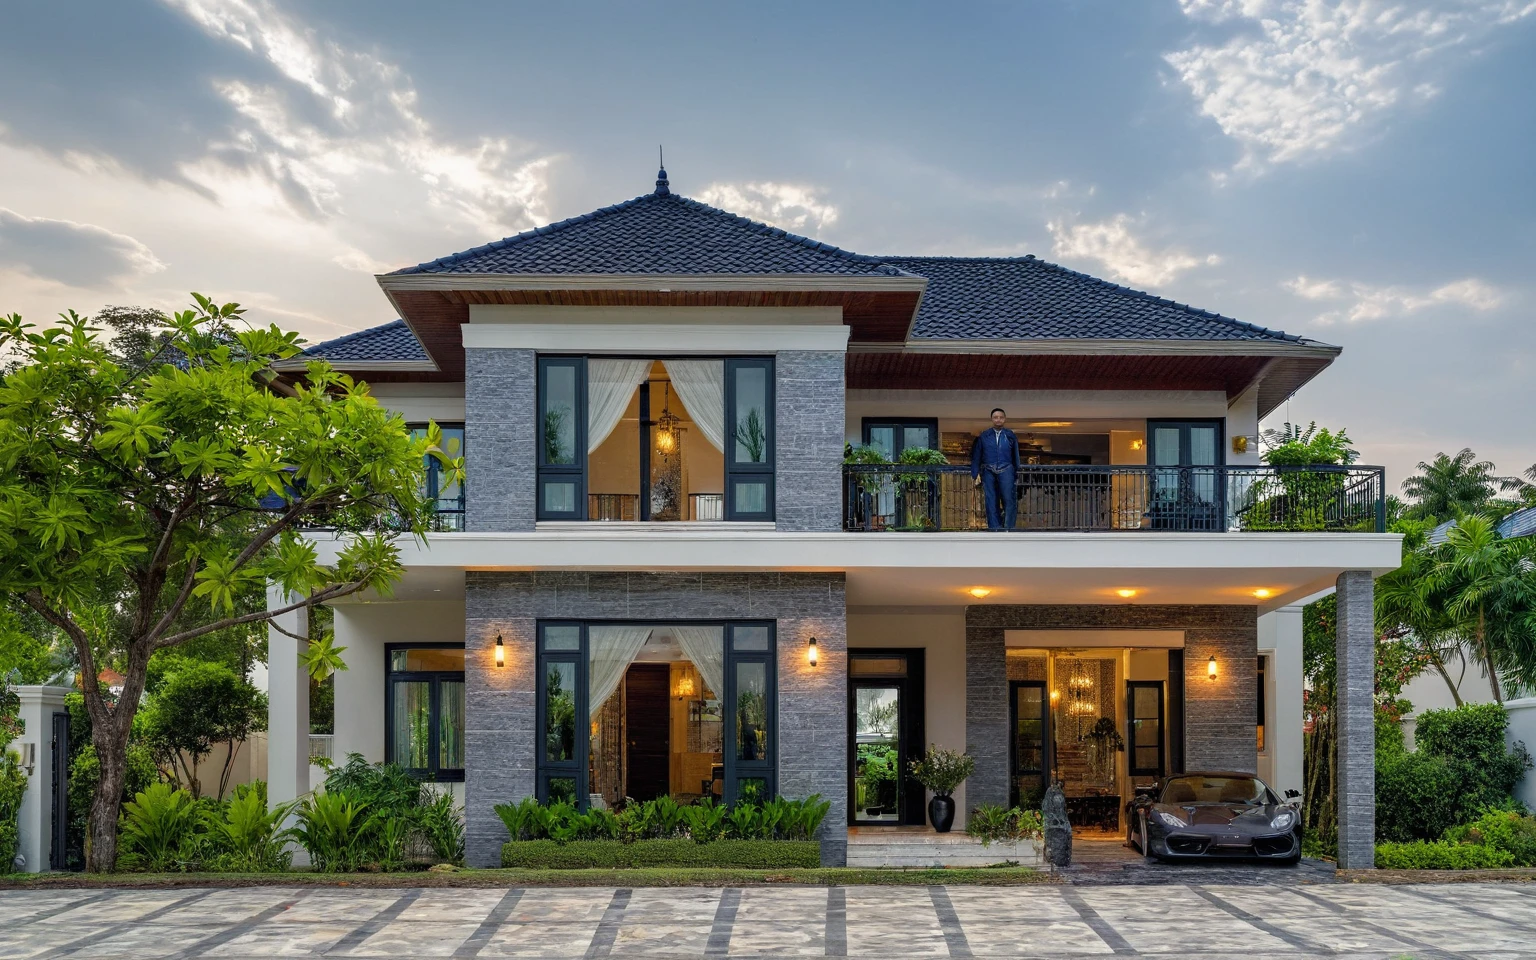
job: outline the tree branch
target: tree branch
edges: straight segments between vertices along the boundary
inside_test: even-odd
[[[148,642],[154,644],[180,613],[194,590],[198,565],[196,558],[188,555],[187,560],[188,567],[186,576],[178,594],[156,624],[145,635]]]
[[[22,593],[23,600],[48,622],[65,632],[75,645],[82,669],[81,686],[87,708],[94,725],[104,725],[108,720],[108,713],[97,684],[97,671],[94,653],[88,637],[80,626],[66,613],[55,610],[38,589],[34,588]]]
[[[155,644],[155,650],[177,645],[212,632],[247,623],[272,619],[297,610],[316,606],[329,600],[359,592],[368,586],[363,580],[335,586],[313,594],[306,599],[276,610],[267,610],[231,617],[198,627],[189,629],[165,638]],[[280,632],[292,634],[279,627]]]

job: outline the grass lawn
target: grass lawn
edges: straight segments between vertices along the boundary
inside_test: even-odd
[[[856,885],[917,885],[952,884],[1011,885],[1054,882],[1053,875],[1020,866],[976,869],[889,869],[837,868],[765,870],[694,868],[538,870],[524,869],[464,869],[451,872],[321,874],[304,871],[270,874],[191,873],[49,874],[0,876],[0,890],[55,888],[129,888],[281,886],[325,885],[364,888],[425,887],[585,887],[755,886],[789,884],[825,886]]]

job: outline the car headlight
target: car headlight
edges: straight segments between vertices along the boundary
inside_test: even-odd
[[[1155,811],[1156,816],[1166,825],[1171,827],[1182,828],[1187,826],[1186,822],[1178,817],[1163,811]]]
[[[1275,829],[1285,829],[1291,826],[1295,818],[1295,814],[1290,811],[1279,811],[1271,821],[1271,827]]]

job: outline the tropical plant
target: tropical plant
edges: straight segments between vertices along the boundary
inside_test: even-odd
[[[729,812],[727,807],[715,803],[711,797],[705,797],[696,803],[683,808],[683,819],[690,837],[698,843],[706,843],[720,839],[724,835],[726,818]]]
[[[27,777],[15,755],[0,744],[0,874],[11,872],[18,852],[19,840],[19,817],[27,782]]]
[[[1359,453],[1349,446],[1352,442],[1343,428],[1335,432],[1320,427],[1313,421],[1305,428],[1288,422],[1283,424],[1281,429],[1266,429],[1261,435],[1265,450],[1261,457],[1265,463],[1275,466],[1346,465],[1357,462]]]
[[[0,321],[0,349],[16,358],[0,388],[0,591],[9,608],[27,607],[69,638],[83,677],[95,678],[108,663],[125,675],[122,694],[116,705],[91,681],[83,688],[101,773],[90,816],[89,869],[108,872],[116,866],[118,809],[127,773],[128,742],[153,654],[232,628],[263,623],[364,590],[386,590],[401,573],[397,536],[426,532],[432,509],[422,492],[423,464],[433,440],[411,438],[402,418],[381,407],[367,389],[321,362],[310,362],[302,381],[277,393],[272,363],[298,354],[298,336],[273,327],[241,329],[243,309],[194,294],[195,309],[178,313],[154,336],[154,356],[126,365],[92,322],[70,311],[58,326],[40,331],[14,314]],[[325,566],[299,530],[317,523],[339,531],[338,560]],[[287,597],[270,609],[261,598],[270,582]],[[461,478],[462,460],[443,464]]]
[[[432,799],[416,808],[415,823],[438,863],[463,864],[465,852],[465,824],[451,792],[435,793]]]
[[[944,797],[952,796],[954,790],[974,772],[976,760],[967,753],[930,746],[924,756],[910,763],[910,771],[916,780],[937,796]]]
[[[291,831],[283,828],[283,824],[297,805],[297,801],[278,804],[268,809],[266,785],[262,780],[236,787],[230,800],[224,805],[220,813],[206,816],[205,825],[219,852],[214,862],[218,868],[242,872],[280,872],[289,869],[292,855],[288,848]]]
[[[145,714],[145,739],[163,769],[196,797],[203,795],[198,766],[217,743],[229,745],[218,777],[216,798],[223,798],[240,747],[253,733],[266,730],[267,714],[266,696],[223,664],[185,660],[167,675],[150,699]]]
[[[564,406],[548,408],[544,415],[544,443],[545,463],[560,464],[572,462],[573,453],[562,438],[562,432],[571,415],[569,408]]]
[[[174,788],[168,783],[155,783],[123,806],[121,829],[125,865],[155,872],[164,872],[179,866],[188,859],[199,821],[199,808],[189,791]]]
[[[1443,520],[1483,510],[1497,495],[1497,491],[1516,491],[1523,485],[1518,478],[1495,475],[1496,466],[1490,461],[1476,461],[1476,456],[1470,448],[1464,448],[1454,456],[1439,452],[1433,461],[1421,461],[1417,466],[1418,473],[1405,479],[1402,485],[1403,491],[1415,501],[1411,511],[1418,517],[1433,517]]]
[[[356,870],[367,861],[374,841],[372,834],[381,823],[401,822],[394,818],[376,818],[370,815],[367,803],[345,792],[320,791],[303,799],[296,812],[297,823],[292,835],[308,853],[313,867],[323,872],[344,872]]]
[[[761,409],[754,406],[749,409],[741,422],[735,428],[734,434],[740,456],[744,453],[743,462],[752,463],[766,463],[767,434]]]
[[[1041,835],[1043,821],[1039,810],[1024,810],[1017,807],[1005,808],[999,805],[982,804],[974,808],[967,820],[967,833],[985,845],[995,842],[1015,843],[1026,839],[1037,838]]]
[[[1491,519],[1480,515],[1463,516],[1448,533],[1444,544],[1435,550],[1426,580],[1431,599],[1449,619],[1449,627],[1460,638],[1469,656],[1483,668],[1496,702],[1503,704],[1502,677],[1521,689],[1536,686],[1536,538],[1500,538]]]

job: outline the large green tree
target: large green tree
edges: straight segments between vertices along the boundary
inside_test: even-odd
[[[1500,538],[1491,519],[1482,515],[1463,516],[1449,532],[1445,542],[1433,550],[1424,579],[1429,607],[1443,618],[1448,632],[1458,638],[1468,657],[1483,667],[1496,702],[1504,702],[1503,679],[1523,688],[1536,687],[1536,538]]]
[[[423,465],[438,433],[413,440],[402,420],[378,405],[366,388],[317,361],[296,386],[282,384],[270,364],[300,352],[296,334],[246,324],[240,308],[194,294],[196,308],[175,314],[161,330],[144,338],[144,363],[124,363],[92,322],[70,311],[57,326],[40,330],[14,315],[0,321],[0,349],[14,359],[0,383],[0,599],[29,609],[69,637],[84,678],[83,693],[101,773],[91,807],[88,869],[107,872],[116,866],[118,805],[124,783],[128,742],[152,655],[222,630],[254,623],[364,590],[387,592],[402,571],[395,540],[425,531],[430,508],[422,493]],[[302,533],[307,526],[324,526],[338,539],[336,563],[320,564],[315,544]],[[109,662],[127,678],[115,704],[91,679]],[[273,608],[246,609],[237,601],[270,582],[286,597]],[[445,464],[460,473],[462,460]]]
[[[1523,485],[1519,478],[1496,476],[1496,466],[1490,461],[1478,461],[1471,448],[1464,448],[1453,456],[1441,452],[1431,461],[1421,461],[1417,466],[1418,472],[1403,481],[1402,490],[1414,500],[1413,513],[1420,517],[1433,517],[1443,520],[1452,519],[1462,514],[1480,512],[1497,498],[1498,493],[1518,490]]]

